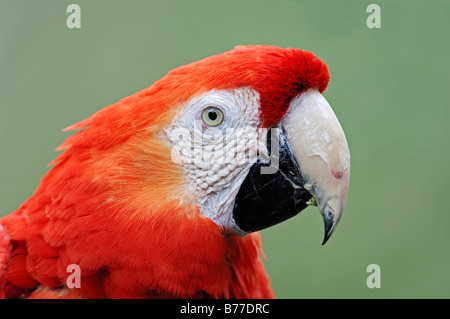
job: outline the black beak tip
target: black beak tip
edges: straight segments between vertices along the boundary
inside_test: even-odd
[[[324,221],[325,233],[324,238],[322,243],[322,247],[327,242],[333,233],[335,228],[334,217],[334,216],[331,212],[327,211],[326,211],[323,216]]]

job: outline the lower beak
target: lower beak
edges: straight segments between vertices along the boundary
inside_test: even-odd
[[[336,117],[328,103],[317,90],[308,90],[291,102],[287,113],[278,127],[269,131],[267,147],[273,161],[269,164],[261,158],[252,166],[235,199],[233,214],[238,233],[247,233],[260,230],[283,221],[296,215],[309,205],[311,198],[313,197],[323,217],[325,228],[325,235],[322,245],[328,240],[338,224],[345,206],[349,180],[350,167],[348,146],[342,129]],[[274,160],[277,164],[274,170],[272,166]],[[279,143],[270,143],[275,138]]]

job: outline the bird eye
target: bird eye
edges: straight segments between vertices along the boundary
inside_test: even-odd
[[[221,124],[224,118],[223,112],[218,108],[214,107],[211,106],[204,109],[202,115],[202,119],[205,124],[209,126],[213,127],[217,126]]]

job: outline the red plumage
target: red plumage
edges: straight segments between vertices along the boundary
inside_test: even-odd
[[[98,112],[90,118],[74,125],[68,129],[83,129],[67,139],[59,149],[65,151],[53,162],[54,166],[42,180],[34,195],[10,215],[0,219],[0,297],[63,298],[81,297],[92,298],[162,298],[166,297],[195,298],[271,298],[273,294],[260,258],[261,242],[259,234],[255,233],[243,237],[225,233],[223,229],[201,214],[193,201],[186,201],[182,194],[187,184],[181,168],[171,161],[170,147],[158,138],[158,134],[174,117],[178,105],[198,94],[214,89],[231,89],[248,86],[259,92],[261,125],[268,127],[278,122],[286,111],[290,99],[309,88],[318,87],[321,92],[325,90],[329,79],[327,66],[310,52],[294,49],[283,49],[272,46],[248,46],[235,49],[173,70],[153,85]],[[60,288],[65,286],[68,276],[67,267],[72,263],[81,267],[81,288],[68,293]]]

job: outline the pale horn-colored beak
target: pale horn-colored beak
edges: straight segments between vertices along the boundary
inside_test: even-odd
[[[342,215],[346,202],[350,176],[350,154],[344,133],[340,124],[328,102],[317,89],[309,89],[291,101],[288,111],[282,122],[286,134],[301,172],[304,183],[304,188],[308,190],[314,198],[323,217],[325,228],[325,234],[322,246],[328,240],[334,231]]]

